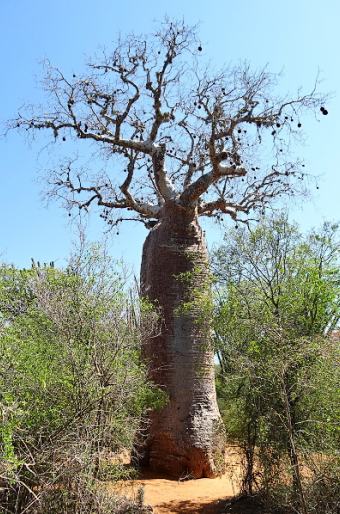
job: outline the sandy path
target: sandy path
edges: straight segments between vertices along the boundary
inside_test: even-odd
[[[130,497],[134,497],[140,487],[144,487],[144,492],[145,504],[149,504],[153,507],[156,514],[179,514],[177,513],[190,514],[202,513],[211,514],[220,514],[223,510],[223,506],[228,499],[238,493],[237,484],[230,477],[232,467],[235,474],[239,469],[239,458],[237,454],[229,451],[226,459],[229,469],[228,473],[220,477],[213,479],[206,479],[182,481],[173,480],[146,472],[140,479],[126,482],[122,482],[115,486],[115,490],[120,493]]]

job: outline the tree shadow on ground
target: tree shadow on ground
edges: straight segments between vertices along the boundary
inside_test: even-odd
[[[223,513],[226,514],[263,514],[266,512],[269,514],[268,511],[264,511],[263,507],[256,499],[249,497],[238,497],[240,498],[225,503]]]
[[[188,501],[176,501],[176,500],[158,505],[162,512],[167,512],[165,511],[187,514],[264,514],[263,508],[257,502],[250,498],[241,498],[236,501],[230,500],[230,498],[225,498],[210,503],[202,502],[198,502],[194,500]]]
[[[225,512],[224,509],[226,504],[226,500],[218,500],[212,503],[204,503],[198,502],[194,500],[189,501],[185,500],[178,501],[174,500],[166,503],[159,504],[158,507],[162,512],[167,512],[165,511],[187,514],[220,514]]]

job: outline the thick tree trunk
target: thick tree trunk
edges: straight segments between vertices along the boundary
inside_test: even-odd
[[[167,404],[162,410],[151,413],[149,432],[143,448],[143,462],[150,467],[176,477],[185,476],[196,478],[216,476],[224,469],[224,431],[216,400],[214,377],[214,366],[209,315],[210,288],[207,255],[203,234],[195,216],[177,205],[166,205],[163,217],[150,232],[144,244],[141,274],[141,293],[156,304],[160,310],[163,319],[161,334],[145,342],[144,353],[153,381],[167,392],[169,399]]]

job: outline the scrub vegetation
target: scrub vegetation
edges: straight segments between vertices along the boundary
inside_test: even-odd
[[[339,333],[336,329],[339,319],[340,286],[338,225],[326,224],[320,230],[304,236],[283,215],[266,220],[250,231],[235,231],[225,238],[225,243],[213,254],[213,264],[218,283],[215,323],[215,341],[219,364],[217,382],[219,400],[229,439],[242,448],[244,469],[241,490],[244,495],[261,497],[267,509],[286,508],[287,512],[312,513],[335,513],[339,506],[339,461],[337,450],[339,443],[339,396],[337,392],[339,381]]]
[[[147,380],[145,367],[140,361],[140,348],[143,337],[158,333],[158,316],[148,305],[139,301],[126,287],[123,270],[96,245],[89,247],[83,244],[78,253],[73,255],[65,269],[56,269],[53,264],[41,266],[33,262],[31,270],[20,270],[3,264],[0,269],[0,407],[1,411],[0,426],[0,503],[4,513],[64,513],[141,512],[140,507],[108,496],[103,487],[98,487],[99,481],[132,477],[133,469],[117,464],[116,456],[125,448],[131,448],[137,432],[143,429],[143,416],[150,407],[156,408],[165,402],[164,394]]]
[[[147,433],[148,411],[165,407],[167,395],[151,382],[140,354],[143,338],[158,335],[160,324],[159,315],[154,308],[128,289],[124,265],[112,261],[101,246],[82,243],[63,270],[33,262],[30,269],[22,270],[3,264],[0,269],[0,376],[1,386],[0,451],[0,503],[3,512],[10,514],[76,513],[147,512],[150,508],[143,505],[143,491],[132,501],[108,492],[107,484],[136,477],[139,470],[120,462],[118,456],[124,451],[133,452],[135,442]],[[282,215],[265,220],[250,230],[234,230],[226,235],[224,243],[211,254],[214,290],[213,300],[215,349],[218,360],[216,381],[219,405],[227,435],[227,444],[237,446],[242,454],[241,494],[234,505],[246,500],[260,511],[309,514],[337,512],[339,495],[338,360],[339,291],[340,287],[338,226],[326,223],[320,230],[304,235]],[[196,307],[206,303],[206,297],[192,288]],[[188,282],[190,274],[179,278]]]

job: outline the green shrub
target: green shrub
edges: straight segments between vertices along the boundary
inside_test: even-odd
[[[337,226],[326,224],[321,231],[302,237],[284,216],[265,221],[253,230],[235,232],[215,254],[215,269],[220,284],[215,324],[215,340],[220,364],[217,385],[219,400],[229,438],[243,448],[244,472],[241,487],[244,493],[251,495],[260,491],[268,509],[287,508],[287,512],[323,512],[324,504],[318,504],[322,494],[317,493],[318,487],[327,495],[335,490],[336,458],[339,441],[338,414],[339,353],[338,342],[329,336],[339,321],[340,280],[339,271],[339,244],[336,239]],[[325,476],[317,464],[320,453],[326,456],[333,467],[333,474],[328,471]],[[330,505],[336,505],[334,496],[327,499],[328,512],[333,514]]]
[[[83,248],[80,255],[73,256],[66,270],[33,266],[31,270],[24,271],[4,266],[0,267],[0,453],[0,502],[5,512],[18,514],[22,511],[35,513],[54,498],[65,503],[63,512],[88,512],[85,510],[68,510],[67,503],[75,501],[77,488],[89,488],[95,502],[95,484],[104,465],[112,456],[123,448],[131,448],[145,410],[164,403],[164,394],[148,383],[146,370],[140,360],[140,345],[145,334],[152,334],[158,324],[157,315],[148,308],[139,308],[138,302],[125,288],[123,274],[114,267],[110,259],[96,247]],[[120,471],[117,467],[112,479],[121,478]],[[52,507],[44,512],[53,512]]]

